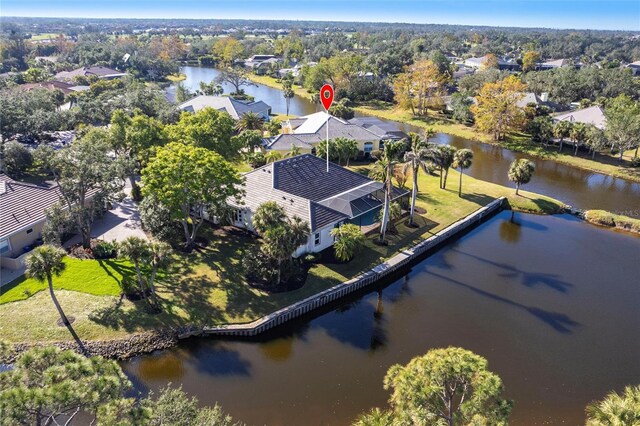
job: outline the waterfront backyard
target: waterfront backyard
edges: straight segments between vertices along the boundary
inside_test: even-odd
[[[405,227],[406,218],[401,219],[396,226],[397,232],[388,235],[389,246],[375,245],[376,233],[368,235],[365,248],[349,263],[318,264],[313,266],[303,287],[289,292],[270,294],[247,285],[240,262],[247,251],[258,249],[257,241],[242,231],[231,228],[204,227],[203,233],[208,244],[189,254],[174,254],[171,264],[158,281],[157,288],[163,309],[161,314],[149,314],[144,301],[131,301],[120,297],[124,280],[132,280],[134,270],[130,262],[119,260],[82,260],[67,258],[68,268],[53,281],[62,306],[75,316],[74,327],[83,340],[112,339],[147,330],[186,325],[210,325],[248,322],[351,278],[390,257],[401,249],[414,245],[454,222],[501,196],[506,196],[514,209],[539,213],[555,213],[562,205],[556,200],[523,191],[516,197],[513,189],[477,180],[468,176],[463,176],[463,197],[458,197],[458,173],[451,170],[447,190],[438,189],[438,176],[419,176],[420,193],[417,205],[422,214],[416,220],[420,228]],[[3,338],[13,342],[40,342],[65,340],[69,338],[67,329],[55,326],[56,312],[44,284],[24,277],[4,287],[0,296],[0,316],[11,320],[0,325]],[[367,166],[355,166],[356,170],[366,173]]]

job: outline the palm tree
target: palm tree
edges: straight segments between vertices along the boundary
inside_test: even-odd
[[[289,113],[290,103],[295,94],[294,90],[293,90],[290,85],[289,87],[285,87],[283,90],[283,97],[285,98],[286,106],[286,114],[288,117]]]
[[[141,268],[142,264],[149,255],[149,247],[146,240],[140,237],[130,236],[119,244],[118,251],[119,256],[127,258],[133,262],[136,273],[138,286],[142,297],[146,297],[146,290],[147,286],[144,281]]]
[[[267,163],[271,163],[280,160],[283,156],[280,152],[272,150],[266,153],[264,157]]]
[[[172,251],[171,246],[165,242],[153,242],[148,245],[148,250],[149,260],[151,264],[151,272],[148,284],[150,290],[154,301],[157,301],[154,283],[158,269],[166,264]]]
[[[383,156],[374,164],[374,168],[370,172],[369,176],[384,183],[384,206],[382,212],[382,217],[380,231],[380,237],[379,242],[383,244],[385,237],[387,228],[389,221],[389,213],[393,188],[392,183],[393,171],[396,164],[398,155],[407,147],[403,141],[385,143]]]
[[[284,154],[284,156],[285,158],[290,157],[294,157],[301,154],[301,150],[300,147],[293,144],[291,144],[291,147],[289,151]]]
[[[26,275],[35,279],[41,282],[47,281],[51,298],[57,310],[62,322],[67,328],[73,337],[82,353],[86,355],[87,351],[79,337],[76,333],[58,301],[53,288],[52,278],[61,274],[65,268],[65,263],[62,261],[66,254],[64,250],[50,245],[43,245],[33,250],[26,260]]]
[[[528,183],[531,179],[535,170],[535,165],[530,161],[526,159],[521,159],[517,160],[514,160],[510,166],[508,173],[508,179],[516,183],[516,195],[518,195],[519,189],[522,184]]]
[[[586,124],[577,122],[572,127],[570,131],[570,136],[574,142],[574,156],[577,155],[578,148],[580,144],[585,140],[586,136]]]
[[[357,155],[358,151],[357,143],[354,139],[350,139],[344,138],[339,137],[334,140],[335,149],[337,153],[338,159],[339,164],[342,164],[344,159],[347,167],[349,166],[349,160],[353,157]]]
[[[413,227],[414,223],[415,207],[418,194],[418,178],[419,170],[422,169],[425,173],[429,174],[429,165],[431,157],[431,148],[428,148],[428,138],[436,133],[430,129],[425,132],[425,140],[415,133],[409,133],[409,138],[410,150],[404,154],[403,172],[405,173],[411,168],[413,179],[411,204],[409,225]]]
[[[609,393],[604,400],[593,403],[586,407],[587,417],[586,426],[593,426],[636,425],[640,424],[640,386],[626,386],[622,396],[615,392]]]
[[[458,168],[460,173],[459,192],[459,197],[461,197],[462,189],[462,182],[463,170],[468,168],[472,165],[473,153],[470,149],[460,149],[455,152],[454,159],[453,167]]]
[[[263,244],[262,249],[266,255],[277,261],[277,283],[279,284],[282,280],[282,275],[283,263],[290,261],[295,250],[307,241],[310,230],[307,222],[296,216],[289,220],[286,217],[282,222],[274,223],[269,227],[263,230]]]
[[[253,112],[247,112],[239,119],[236,125],[236,129],[239,131],[248,130],[262,130],[265,123],[265,119],[261,116]]]
[[[446,189],[446,185],[447,181],[449,168],[453,165],[456,149],[449,145],[437,145],[434,150],[432,160],[439,167],[440,171],[440,189]]]
[[[393,420],[393,415],[389,410],[383,411],[378,408],[375,408],[368,412],[369,413],[362,414],[357,418],[353,426],[386,426],[394,424]]]
[[[264,234],[269,229],[281,225],[285,222],[287,217],[283,207],[274,201],[270,201],[261,204],[256,210],[252,218],[252,223],[254,228],[258,234]]]
[[[560,121],[554,125],[553,131],[554,137],[559,138],[560,140],[560,144],[559,151],[561,152],[562,150],[564,138],[568,137],[571,131],[572,123],[567,121]]]
[[[332,229],[330,233],[334,240],[333,248],[334,246],[335,255],[338,260],[345,261],[350,261],[363,245],[365,241],[365,237],[357,225],[347,223],[339,226],[339,227]]]

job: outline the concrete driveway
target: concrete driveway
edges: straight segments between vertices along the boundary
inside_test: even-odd
[[[148,238],[141,228],[141,223],[139,214],[138,205],[131,198],[127,197],[122,202],[114,204],[114,208],[106,212],[103,217],[95,221],[92,227],[92,238],[108,241],[122,241],[130,236],[136,236],[148,240]],[[77,235],[64,244],[65,249],[81,242],[81,237]]]

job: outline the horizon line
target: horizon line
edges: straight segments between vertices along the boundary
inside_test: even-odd
[[[326,23],[345,23],[368,24],[432,25],[455,26],[463,27],[502,28],[524,29],[537,30],[572,31],[589,31],[612,32],[634,32],[640,34],[640,28],[636,29],[597,29],[591,28],[545,27],[510,26],[477,24],[468,24],[424,22],[386,21],[362,21],[340,20],[289,19],[242,18],[205,18],[183,17],[178,18],[162,17],[126,17],[104,16],[100,17],[92,16],[34,16],[6,15],[0,16],[0,20],[5,18],[50,19],[87,19],[110,20],[156,20],[161,21],[174,20],[211,21],[247,21],[270,22],[303,22]]]

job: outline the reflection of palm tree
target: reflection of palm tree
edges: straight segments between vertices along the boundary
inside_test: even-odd
[[[292,336],[285,337],[287,338],[273,339],[268,341],[260,344],[260,348],[264,355],[269,359],[274,361],[281,362],[286,361],[290,357],[293,352],[293,344],[296,339]]]
[[[500,223],[499,233],[502,240],[511,243],[516,243],[520,240],[521,234],[521,228],[519,224],[513,221],[513,215],[510,221],[504,221]]]
[[[62,249],[54,247],[50,245],[44,245],[34,249],[26,260],[27,267],[26,272],[27,275],[41,282],[47,281],[51,298],[59,314],[62,323],[67,327],[83,354],[87,353],[86,349],[79,337],[76,333],[58,301],[53,288],[52,279],[53,276],[59,276],[65,268],[63,260],[66,254]]]
[[[373,326],[371,338],[370,343],[370,350],[374,350],[385,345],[386,343],[386,338],[383,321],[384,323],[383,313],[384,309],[383,302],[383,293],[381,288],[377,292],[377,296],[376,307],[373,316]]]

